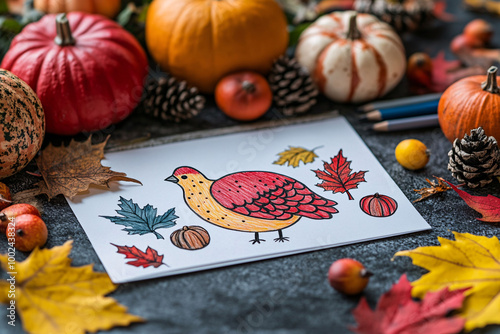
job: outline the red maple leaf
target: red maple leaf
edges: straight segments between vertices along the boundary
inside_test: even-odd
[[[485,69],[480,66],[471,66],[463,67],[461,60],[446,60],[444,51],[440,51],[435,58],[432,58],[432,66],[429,67],[427,64],[420,66],[416,63],[415,67],[408,71],[408,77],[412,90],[419,94],[423,94],[431,92],[442,92],[455,82],[465,77],[475,75],[479,75],[485,72]]]
[[[393,285],[391,289],[381,297],[375,310],[371,309],[363,296],[353,313],[358,326],[350,328],[353,332],[360,334],[414,334],[418,333],[449,334],[460,332],[464,327],[465,319],[457,317],[447,317],[448,312],[461,308],[465,297],[464,292],[468,289],[458,289],[450,292],[447,287],[435,292],[428,292],[422,301],[413,301],[411,294],[412,287],[407,279],[406,275],[402,275],[398,283]]]
[[[324,171],[320,170],[315,170],[316,176],[324,182],[315,185],[321,187],[326,191],[333,191],[333,193],[347,193],[349,200],[353,200],[354,199],[348,190],[357,188],[359,182],[366,182],[364,176],[367,171],[361,171],[353,173],[350,167],[351,161],[349,161],[344,157],[341,149],[338,154],[338,155],[331,159],[331,163],[324,162]]]
[[[134,246],[130,247],[126,246],[120,246],[112,244],[118,248],[117,253],[124,254],[127,258],[136,259],[131,261],[127,262],[127,264],[139,267],[141,266],[145,268],[152,266],[156,268],[164,264],[163,259],[164,255],[158,255],[158,252],[150,247],[147,248],[145,253]]]
[[[477,196],[471,195],[464,191],[457,188],[457,187],[445,180],[444,181],[450,185],[450,186],[466,203],[470,207],[481,214],[483,218],[477,218],[478,220],[486,222],[500,222],[500,198],[491,195],[483,196]]]

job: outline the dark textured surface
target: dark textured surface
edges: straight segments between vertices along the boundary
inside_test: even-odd
[[[437,237],[453,238],[451,231],[465,232],[487,236],[500,235],[500,225],[483,223],[475,219],[480,216],[471,209],[452,191],[414,205],[433,228],[431,231],[315,252],[184,275],[121,285],[111,296],[129,308],[131,313],[144,317],[147,322],[124,328],[116,328],[110,333],[273,333],[348,333],[347,326],[354,323],[351,312],[358,302],[360,297],[345,297],[330,288],[326,279],[326,273],[331,263],[338,258],[351,257],[363,262],[375,275],[363,294],[373,306],[381,295],[405,272],[411,281],[419,278],[425,271],[412,265],[409,258],[391,259],[397,251],[427,245],[438,245]],[[381,163],[411,201],[418,198],[412,189],[426,186],[425,179],[436,175],[451,179],[447,167],[447,153],[451,147],[438,128],[383,134],[376,134],[368,130],[368,125],[358,122],[351,106],[342,106],[323,100],[314,109],[314,114],[338,108],[346,116]],[[59,197],[49,203],[44,198],[38,201],[49,229],[49,238],[46,248],[60,245],[69,240],[74,240],[71,256],[76,266],[94,263],[96,270],[103,271],[102,266],[87,237],[64,199]],[[109,147],[115,147],[125,142],[147,136],[158,137],[192,131],[237,125],[210,106],[201,116],[186,125],[165,125],[134,115],[123,123],[96,136],[102,139],[109,132],[112,136]],[[404,36],[408,55],[416,51],[427,51],[433,56],[440,50],[447,49],[450,40],[474,15],[463,11],[457,1],[449,1],[449,12],[457,13],[456,21],[446,24],[442,23],[425,32]],[[415,138],[425,142],[432,152],[431,160],[425,169],[415,172],[405,170],[396,162],[393,151],[398,142],[408,138]],[[15,191],[29,188],[36,181],[35,177],[22,173],[4,181]],[[19,321],[14,329],[6,324],[5,311],[2,307],[0,316],[0,333],[23,333]],[[386,98],[408,95],[407,87],[404,82]],[[500,195],[500,186],[496,185],[472,193]],[[476,333],[500,333],[500,327],[491,326]],[[270,111],[265,118],[281,121],[276,112]],[[500,21],[490,16],[482,16],[500,28]],[[0,237],[0,252],[6,252],[5,237]],[[494,45],[500,45],[500,34],[496,35]],[[37,167],[31,164],[27,170],[35,171]],[[18,252],[18,262],[26,257]],[[48,138],[57,143],[61,138]]]

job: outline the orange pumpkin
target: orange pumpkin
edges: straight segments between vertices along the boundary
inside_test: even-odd
[[[95,14],[100,14],[111,18],[115,17],[119,10],[121,5],[121,0],[34,0],[34,5],[35,9],[48,13],[65,13],[73,11],[80,11]]]
[[[177,247],[182,249],[191,250],[197,250],[206,247],[210,242],[210,236],[207,230],[199,226],[184,226],[183,228],[175,231],[171,234],[170,238],[172,243]]]
[[[207,93],[213,92],[216,84],[221,78],[230,73],[242,70],[253,70],[264,74],[271,69],[273,61],[286,51],[288,40],[287,24],[283,12],[275,0],[227,0],[211,1],[189,0],[155,0],[149,8],[146,21],[146,42],[153,58],[166,71]]]
[[[498,85],[497,72],[497,67],[492,66],[488,71],[486,76],[482,75],[469,77],[459,80],[448,88],[441,97],[438,108],[438,116],[440,125],[444,134],[451,143],[457,138],[461,138],[471,130],[481,126],[488,136],[493,136],[500,141],[500,90]]]

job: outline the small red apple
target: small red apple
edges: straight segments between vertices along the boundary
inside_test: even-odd
[[[41,247],[46,243],[48,235],[47,227],[42,219],[38,216],[31,214],[22,214],[24,215],[17,216],[7,230],[7,235],[10,236],[11,230],[14,231],[15,248],[21,251],[32,251],[36,246]],[[14,225],[12,229],[12,224]]]
[[[226,76],[218,83],[215,89],[215,99],[218,106],[227,116],[240,121],[249,121],[257,119],[264,115],[270,107],[272,103],[272,92],[266,79],[261,75],[255,72],[249,71],[243,71]]]
[[[11,221],[13,219],[21,215],[28,214],[36,215],[40,217],[40,213],[38,209],[32,205],[28,204],[14,204],[0,211],[0,232],[5,233],[8,225]]]

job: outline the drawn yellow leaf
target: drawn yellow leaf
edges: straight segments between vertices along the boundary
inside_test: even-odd
[[[15,272],[15,289],[11,289],[11,282],[0,280],[0,302],[11,305],[9,294],[13,291],[15,298],[16,315],[20,316],[25,330],[33,334],[55,334],[64,333],[83,334],[87,332],[95,332],[99,330],[108,330],[116,326],[125,326],[133,322],[140,322],[144,320],[137,316],[128,314],[126,308],[105,295],[115,290],[117,286],[112,283],[107,274],[94,272],[91,265],[80,267],[71,267],[71,260],[68,256],[72,247],[72,242],[68,241],[64,245],[48,249],[41,250],[36,248],[26,260],[22,262],[9,263],[7,255],[0,255],[0,261],[3,268],[8,272]]]
[[[304,148],[300,147],[294,147],[290,146],[289,149],[277,154],[281,157],[276,161],[272,164],[283,165],[288,162],[288,166],[291,166],[295,168],[299,166],[301,160],[304,164],[311,163],[318,157],[314,152],[316,148],[312,150],[308,150]]]
[[[436,291],[446,287],[453,290],[470,287],[465,293],[467,297],[459,314],[466,319],[465,330],[470,331],[476,328],[480,328],[490,324],[500,324],[500,243],[497,237],[476,236],[471,234],[453,232],[456,240],[450,240],[439,237],[440,246],[421,247],[411,250],[397,252],[394,256],[410,256],[414,264],[430,271],[412,284],[413,288],[412,293],[414,297],[422,298],[429,291]]]

